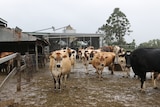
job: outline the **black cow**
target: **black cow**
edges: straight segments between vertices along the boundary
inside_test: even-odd
[[[136,74],[134,75],[138,75],[141,80],[141,91],[142,89],[142,92],[145,87],[146,76],[146,72],[160,72],[160,49],[156,48],[141,48],[134,50],[131,54],[130,58],[131,60],[131,64],[133,71]],[[154,80],[156,80],[156,77],[154,77]]]

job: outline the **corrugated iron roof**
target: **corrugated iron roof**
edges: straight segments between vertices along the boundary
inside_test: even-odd
[[[104,34],[90,33],[53,33],[39,32],[24,32],[26,33],[37,36],[37,37],[40,36],[44,36],[55,37],[60,36],[73,37],[103,37],[104,35]]]
[[[7,25],[7,21],[3,20],[5,19],[0,18],[0,26],[2,26],[6,27]]]
[[[37,37],[30,35],[20,32],[15,31],[15,29],[8,28],[4,27],[0,27],[0,42],[5,42],[9,41],[7,42],[12,41],[12,42],[15,41],[36,41],[37,39]]]

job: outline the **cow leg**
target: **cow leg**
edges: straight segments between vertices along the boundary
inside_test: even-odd
[[[109,65],[109,68],[111,71],[112,76],[114,73],[114,64],[113,63]]]
[[[99,73],[97,68],[95,72],[97,74],[96,78],[99,78]]]
[[[124,73],[126,73],[126,77],[128,78],[128,77],[130,77],[130,68],[127,67],[124,67]],[[125,74],[124,74],[125,75]]]
[[[54,88],[56,91],[56,80],[53,76],[54,84]]]
[[[54,89],[57,90],[60,86],[59,77],[57,77],[53,75],[51,76],[53,76],[54,84]]]
[[[56,84],[56,91],[58,89],[60,85],[58,81],[58,77],[57,76],[55,82],[56,80],[55,86]]]
[[[146,82],[146,73],[144,73],[143,76],[140,76],[141,80],[141,91],[145,91],[146,87],[145,80]]]
[[[99,79],[101,82],[102,80],[102,71],[100,70],[98,71]]]
[[[87,63],[85,66],[86,68],[86,74],[89,74],[88,67]]]
[[[145,82],[142,78],[141,80],[141,90],[142,92],[145,91],[146,85],[145,86]]]
[[[60,77],[61,89],[63,89],[63,80],[64,76],[62,74]]]
[[[58,84],[58,89],[61,89],[61,79],[59,75],[58,77],[58,82],[59,86]]]
[[[156,79],[154,79],[153,83],[154,81],[154,89],[155,89],[159,88],[157,86]]]
[[[126,69],[127,74],[127,77],[130,77],[130,67],[126,67],[127,71]]]
[[[155,82],[157,82],[157,78],[159,74],[158,72],[154,72],[152,76],[154,85],[154,89],[155,89],[159,88],[157,87],[157,83]]]
[[[67,75],[68,74],[64,75],[64,86],[66,87]]]

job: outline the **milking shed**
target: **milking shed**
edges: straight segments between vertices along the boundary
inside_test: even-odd
[[[45,52],[44,51],[45,47],[49,45],[49,42],[44,39],[39,38],[22,32],[22,29],[18,28],[20,27],[12,28],[7,27],[7,21],[3,20],[5,19],[0,18],[0,52],[18,52],[22,55],[25,55],[23,54],[28,53],[34,55],[33,59],[32,59],[35,63],[36,70],[38,70],[39,66],[39,63],[44,61],[39,60],[42,58],[39,58],[45,54]]]
[[[103,36],[104,36],[103,34],[93,33],[76,33],[76,30],[74,29],[69,25],[68,26],[62,27],[64,29],[62,33],[57,33],[53,32],[55,33],[38,32],[24,32],[34,36],[41,38],[43,38],[49,41],[50,43],[50,45],[47,49],[46,47],[46,51],[50,52],[56,50],[56,49],[60,49],[64,47],[69,47],[77,50],[77,49],[81,47],[84,48],[88,46],[95,46],[93,47],[98,48],[102,46],[103,45],[102,41],[103,43]],[[54,32],[56,30],[55,28]],[[59,27],[58,29],[60,29]]]

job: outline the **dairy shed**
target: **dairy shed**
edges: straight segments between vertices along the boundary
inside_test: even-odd
[[[24,32],[29,34],[32,35],[33,35],[40,38],[43,38],[49,41],[50,45],[46,50],[46,51],[50,52],[56,50],[56,49],[60,49],[64,47],[69,47],[75,49],[77,49],[81,47],[83,48],[89,46],[95,46],[93,47],[98,48],[102,46],[103,36],[104,36],[103,34],[91,33],[76,33],[76,30],[74,29],[69,25],[65,27],[63,27],[64,29],[62,33],[57,33],[53,32],[55,33],[39,32]]]
[[[24,55],[26,53],[33,54],[35,57],[36,69],[38,69],[39,57],[45,55],[44,48],[49,45],[49,42],[43,39],[27,34],[22,32],[22,29],[18,28],[20,27],[11,28],[7,27],[7,21],[6,21],[2,19],[0,19],[0,52],[18,52],[22,54],[20,55]]]

